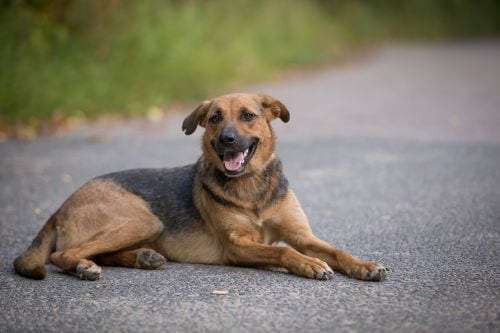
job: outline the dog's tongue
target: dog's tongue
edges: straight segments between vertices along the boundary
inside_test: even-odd
[[[228,153],[224,154],[223,160],[225,168],[230,171],[238,171],[242,166],[244,162],[244,154],[243,152],[239,152],[237,153]]]

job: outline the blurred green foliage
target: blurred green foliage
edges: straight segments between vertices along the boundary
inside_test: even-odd
[[[51,118],[54,113],[90,117],[105,113],[137,114],[154,105],[164,106],[175,101],[195,99],[221,92],[236,84],[269,78],[281,70],[291,67],[334,59],[357,44],[393,38],[428,38],[490,36],[500,32],[500,5],[495,0],[434,0],[380,1],[272,0],[141,1],[109,0],[1,0],[0,8],[0,120],[12,123],[23,123]]]

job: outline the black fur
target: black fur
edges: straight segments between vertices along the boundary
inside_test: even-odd
[[[194,181],[197,170],[197,164],[193,164],[185,166],[174,168],[142,169],[134,169],[117,172],[101,176],[96,179],[110,180],[131,192],[139,196],[149,204],[153,213],[162,221],[168,231],[179,231],[190,227],[197,223],[201,223],[201,217],[193,201],[193,189]]]
[[[270,206],[284,198],[284,197],[288,191],[288,188],[289,184],[288,180],[283,174],[281,171],[281,161],[280,163],[280,170],[279,179],[278,183],[273,190],[272,194],[268,202],[266,203],[265,208],[266,208]]]
[[[202,187],[204,191],[205,190],[213,200],[224,206],[229,207],[234,207],[241,208],[241,207],[221,197],[215,193],[213,191],[206,183],[202,183]]]
[[[283,176],[282,171],[282,165],[279,159],[276,158],[269,162],[261,177],[261,185],[258,192],[255,193],[255,200],[257,201],[261,198],[265,196],[267,192],[271,191],[271,185],[273,177],[281,178]],[[271,206],[266,202],[265,207]]]

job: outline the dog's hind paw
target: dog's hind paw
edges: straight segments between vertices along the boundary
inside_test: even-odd
[[[151,249],[140,249],[137,255],[136,264],[137,268],[154,270],[157,269],[164,269],[167,261],[164,256],[155,251]]]
[[[88,280],[92,281],[100,279],[102,270],[103,269],[91,261],[89,260],[81,260],[77,266],[75,272],[78,277],[83,280]]]

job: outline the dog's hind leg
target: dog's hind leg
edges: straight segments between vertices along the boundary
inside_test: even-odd
[[[151,221],[116,221],[116,227],[107,229],[98,233],[93,237],[84,243],[80,245],[51,253],[50,260],[53,264],[70,273],[75,273],[82,279],[94,280],[100,277],[100,267],[88,259],[101,254],[115,252],[124,249],[153,238],[159,235],[162,229],[162,224],[156,218]]]
[[[117,251],[112,253],[99,255],[94,258],[94,259],[98,264],[106,266],[116,266],[145,269],[165,269],[166,260],[164,256],[152,249],[148,248],[137,248],[139,249]]]
[[[159,236],[164,227],[160,221],[151,211],[148,205],[139,197],[110,181],[94,180],[85,185],[71,196],[63,205],[55,216],[56,241],[55,250],[50,256],[50,262],[67,272],[77,274],[80,278],[92,280],[99,278],[101,269],[91,260],[97,255],[114,252],[135,247],[152,240]]]

